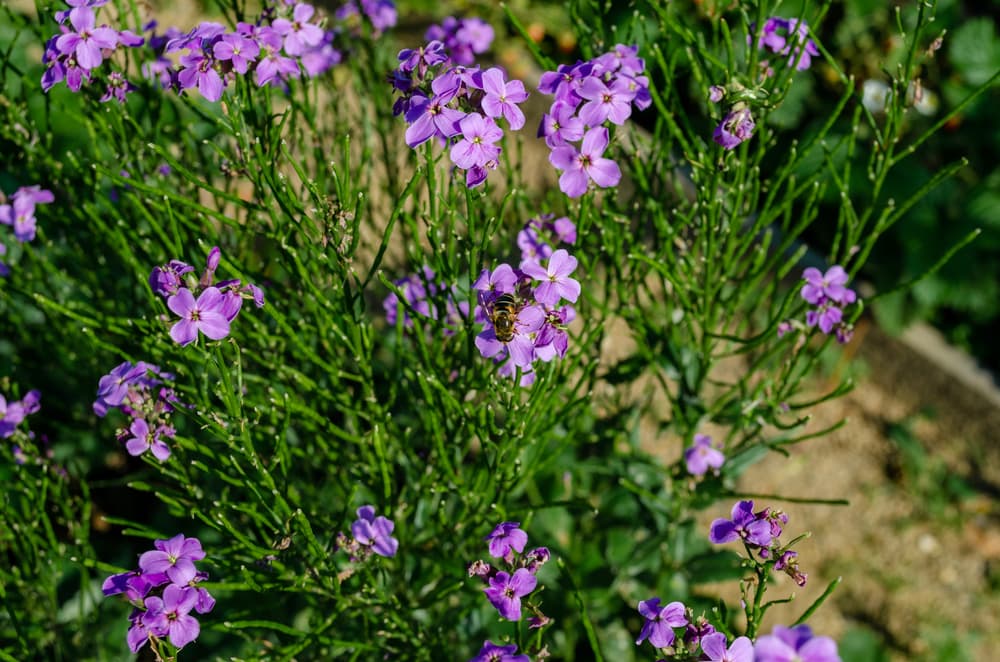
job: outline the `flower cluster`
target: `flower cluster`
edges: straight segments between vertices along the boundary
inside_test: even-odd
[[[11,226],[15,239],[22,244],[34,240],[36,233],[36,222],[35,213],[37,205],[52,203],[54,199],[52,192],[36,186],[20,187],[11,196],[9,203],[0,204],[0,224]],[[0,276],[7,276],[10,272],[9,267],[0,260]],[[0,241],[0,256],[6,255],[7,247]]]
[[[394,326],[399,320],[399,310],[403,310],[402,324],[406,328],[410,328],[414,325],[410,310],[424,317],[443,321],[445,335],[454,335],[464,319],[468,317],[469,305],[467,301],[456,301],[455,287],[449,287],[441,283],[435,282],[435,273],[430,267],[424,266],[419,274],[412,274],[393,282],[402,291],[404,306],[396,293],[392,292],[384,299],[383,304],[387,322]],[[445,309],[443,319],[439,312],[439,307],[432,298],[442,295],[446,296],[444,304]]]
[[[118,47],[147,48],[139,57],[148,61],[141,67],[148,78],[158,79],[163,87],[177,91],[196,90],[208,101],[218,101],[237,75],[252,75],[256,85],[284,85],[291,78],[319,75],[342,61],[343,53],[333,45],[341,29],[325,30],[316,19],[314,6],[304,3],[279,2],[266,6],[255,24],[238,22],[235,32],[218,23],[204,21],[186,33],[171,27],[162,34],[155,34],[156,21],[149,23],[144,29],[150,33],[147,39],[128,30],[119,31],[105,24],[97,28],[95,8],[105,4],[106,0],[68,0],[74,9],[55,14],[62,33],[49,40],[43,58],[46,68],[41,83],[46,92],[62,80],[74,92],[101,74],[107,87],[101,101],[125,101],[127,93],[135,89],[122,72],[103,66]]]
[[[140,361],[134,364],[124,361],[99,380],[97,399],[93,404],[93,410],[100,417],[104,417],[111,408],[118,408],[131,419],[129,425],[118,430],[117,439],[124,443],[128,454],[138,457],[148,451],[161,462],[169,458],[171,451],[165,440],[175,436],[176,432],[170,420],[177,399],[173,390],[162,383],[161,379],[170,380],[173,375],[161,371],[157,366]]]
[[[682,659],[689,659],[701,646],[706,654],[717,651],[720,646],[725,651],[726,637],[720,633],[702,616],[696,619],[690,609],[677,600],[662,606],[659,596],[638,603],[637,610],[645,620],[639,636],[635,642],[637,646],[648,640],[656,649],[668,649]],[[683,636],[679,640],[675,629],[684,628]],[[734,644],[738,649],[744,644]]]
[[[525,125],[525,117],[518,105],[526,100],[528,95],[521,80],[506,80],[505,72],[496,66],[485,70],[456,63],[450,59],[442,41],[433,40],[419,49],[404,49],[398,54],[400,65],[390,76],[390,82],[401,95],[394,104],[394,114],[403,116],[409,125],[405,135],[406,145],[415,148],[433,138],[450,148],[449,155],[453,164],[465,173],[467,187],[472,188],[483,183],[489,171],[498,168],[501,147],[497,144],[505,135],[497,120],[503,118],[510,130],[519,130]]]
[[[575,310],[561,301],[575,303],[581,292],[580,282],[571,277],[577,266],[577,260],[564,249],[553,250],[552,246],[561,241],[575,243],[577,229],[567,217],[552,220],[551,214],[537,219],[530,219],[517,238],[523,257],[518,268],[502,263],[492,270],[484,269],[473,285],[478,303],[474,313],[475,322],[485,326],[474,342],[482,355],[500,364],[500,375],[511,376],[521,369],[521,386],[531,385],[535,377],[533,365],[536,360],[547,362],[566,355],[568,347],[567,325],[575,318]]]
[[[602,156],[610,143],[607,123],[622,125],[630,117],[633,105],[642,111],[652,103],[648,79],[644,74],[645,62],[637,56],[637,47],[618,44],[612,51],[586,62],[580,61],[572,65],[560,65],[556,71],[543,73],[538,88],[541,93],[554,96],[554,102],[543,117],[538,133],[552,150],[549,159],[553,166],[562,171],[559,181],[560,189],[570,197],[579,197],[586,192],[591,181],[603,188],[616,186],[622,177],[618,164]]]
[[[779,17],[771,17],[765,23],[762,31],[757,40],[757,49],[767,49],[776,54],[787,57],[787,66],[794,66],[796,70],[803,71],[810,67],[812,57],[819,55],[819,51],[814,41],[808,38],[808,26],[806,21],[797,18],[787,19]]]
[[[391,535],[394,529],[394,522],[383,516],[375,516],[375,507],[370,505],[365,505],[357,509],[356,513],[358,518],[351,526],[352,538],[340,532],[337,537],[337,546],[347,552],[353,560],[363,560],[374,554],[389,558],[394,557],[398,549],[398,540]]]
[[[501,561],[506,569],[502,570],[483,560],[477,560],[468,566],[469,577],[476,576],[485,583],[484,594],[502,618],[511,621],[520,621],[522,616],[522,606],[526,607],[532,615],[528,620],[530,629],[544,628],[552,620],[543,614],[538,606],[530,602],[522,605],[522,598],[528,597],[537,587],[536,573],[550,558],[550,551],[542,546],[523,553],[529,539],[525,531],[519,528],[519,522],[501,522],[486,538],[490,556]]]
[[[493,41],[495,34],[491,25],[478,17],[462,18],[448,17],[444,18],[440,25],[435,24],[430,26],[425,34],[425,39],[429,42],[437,41],[443,45],[445,54],[454,65],[471,66],[475,64],[475,56],[487,52]]]
[[[28,415],[35,413],[40,410],[40,392],[36,390],[30,390],[21,400],[9,401],[0,393],[0,439],[9,439],[20,433],[30,437],[31,432],[19,432],[18,428]]]
[[[755,513],[753,500],[738,501],[732,508],[730,519],[720,518],[713,521],[710,528],[709,539],[713,544],[723,544],[741,539],[749,552],[756,552],[764,562],[773,562],[775,570],[781,571],[788,575],[800,586],[804,586],[807,580],[807,575],[799,570],[797,552],[789,549],[790,545],[783,545],[777,540],[789,518],[783,511],[767,508]]]
[[[695,476],[704,475],[711,468],[717,475],[725,460],[725,456],[719,449],[714,446],[710,436],[702,434],[696,434],[692,445],[685,450],[684,455],[685,464],[689,473]]]
[[[805,269],[803,276],[805,283],[800,292],[803,300],[815,307],[806,313],[806,326],[817,327],[825,334],[835,333],[838,343],[848,343],[853,333],[853,327],[843,320],[843,306],[854,303],[857,299],[856,292],[846,286],[849,279],[847,272],[840,265],[834,265],[824,273],[812,267]]]
[[[384,31],[395,26],[398,18],[395,3],[391,0],[361,0],[357,2],[349,0],[336,9],[335,17],[344,23],[349,28],[355,28],[362,17],[371,25],[373,37],[378,37]],[[352,33],[356,34],[358,30],[354,29]]]
[[[102,589],[105,596],[124,594],[134,608],[129,618],[131,625],[127,633],[127,641],[132,653],[137,652],[149,641],[155,649],[161,639],[166,638],[175,648],[180,649],[197,638],[200,632],[200,624],[191,613],[206,614],[214,608],[215,600],[208,591],[196,585],[208,578],[207,573],[198,571],[194,564],[206,556],[198,539],[179,534],[167,540],[155,540],[153,549],[140,555],[138,570],[112,575],[104,581]]]
[[[182,319],[174,323],[170,331],[171,338],[183,347],[197,340],[200,332],[210,339],[219,340],[230,334],[230,324],[240,312],[244,299],[252,299],[258,308],[264,306],[264,292],[254,284],[242,285],[238,278],[215,283],[215,272],[220,262],[221,250],[214,246],[208,254],[206,267],[199,280],[187,275],[195,271],[194,267],[178,260],[173,260],[162,266],[154,267],[149,278],[151,289],[166,299],[167,307]]]

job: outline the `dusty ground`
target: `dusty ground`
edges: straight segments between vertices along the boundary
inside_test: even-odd
[[[813,535],[799,546],[801,564],[811,580],[799,591],[789,579],[776,587],[775,594],[797,593],[795,604],[777,609],[770,618],[774,624],[795,618],[839,575],[844,579],[831,600],[809,620],[816,630],[838,638],[854,625],[862,624],[881,634],[893,651],[893,659],[962,659],[944,653],[947,642],[958,642],[973,660],[995,660],[1000,643],[1000,507],[996,501],[1000,484],[1000,450],[996,443],[1000,412],[984,398],[944,373],[923,355],[874,328],[856,338],[853,363],[867,373],[850,395],[816,408],[814,426],[825,427],[847,417],[849,424],[829,435],[794,448],[790,459],[774,455],[752,468],[744,478],[745,490],[815,498],[849,498],[848,507],[780,504],[790,516],[789,534],[811,531]],[[908,469],[904,455],[888,434],[892,425],[910,419],[914,436],[926,451],[925,466],[962,477],[973,489],[964,499],[947,498],[942,481],[931,484]],[[720,504],[707,519],[727,514],[727,504]]]

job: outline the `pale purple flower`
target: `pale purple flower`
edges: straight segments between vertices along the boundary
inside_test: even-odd
[[[294,7],[292,20],[277,18],[272,23],[272,27],[276,32],[284,37],[284,51],[290,55],[300,55],[320,44],[323,38],[323,30],[318,26],[308,22],[316,11],[312,5],[301,3]]]
[[[480,54],[486,52],[490,47],[494,39],[495,33],[491,25],[482,19],[475,17],[468,17],[461,20],[458,28],[455,33],[456,40],[462,43],[467,44],[473,53]]]
[[[484,539],[488,541],[489,553],[495,558],[502,558],[511,561],[513,557],[513,552],[522,553],[528,539],[526,532],[519,528],[519,522],[502,522]]]
[[[150,286],[155,293],[164,297],[168,297],[177,293],[184,283],[182,276],[187,273],[194,271],[194,267],[179,260],[172,260],[165,265],[154,267],[149,278],[149,282]]]
[[[562,298],[570,302],[575,302],[581,293],[581,285],[577,280],[570,277],[577,267],[578,260],[572,256],[564,249],[560,249],[553,252],[544,269],[539,263],[528,262],[522,265],[522,271],[528,276],[540,281],[533,291],[535,299],[538,303],[549,306],[556,306]]]
[[[255,79],[259,88],[269,84],[274,85],[281,84],[285,79],[298,77],[300,73],[299,67],[294,59],[282,55],[282,36],[270,27],[261,27],[257,33],[257,41],[260,47],[259,58],[255,70]]]
[[[452,108],[448,107],[446,99],[439,96],[428,98],[420,93],[412,97],[410,108],[407,112],[406,120],[412,124],[406,130],[405,139],[408,146],[414,148],[435,136],[445,139],[458,135],[461,131],[460,124],[465,119],[472,116]]]
[[[824,273],[813,267],[805,268],[802,278],[806,281],[801,290],[801,296],[807,302],[814,305],[820,305],[829,300],[842,305],[852,303],[856,300],[856,293],[846,286],[849,279],[847,272],[839,265],[833,265]]]
[[[736,502],[731,511],[731,519],[720,518],[713,521],[710,528],[709,540],[715,544],[721,544],[737,540],[742,538],[749,544],[765,547],[770,544],[772,537],[772,529],[771,524],[767,519],[759,518],[753,513],[753,501],[749,500]]]
[[[167,307],[182,318],[171,327],[170,334],[173,340],[183,346],[192,343],[197,339],[199,331],[212,340],[220,340],[230,333],[230,324],[223,311],[225,300],[219,289],[215,287],[209,287],[202,292],[196,301],[191,291],[186,288],[181,288],[167,300]]]
[[[548,258],[552,253],[552,248],[544,241],[539,238],[537,230],[531,227],[526,227],[518,232],[516,242],[521,251],[521,265],[522,271],[525,263],[538,263],[540,260]]]
[[[459,124],[463,138],[453,146],[450,152],[451,161],[460,168],[469,169],[475,166],[485,166],[491,162],[495,162],[499,158],[500,148],[494,144],[503,137],[503,133],[492,118],[484,117],[477,113],[469,113]]]
[[[369,504],[358,508],[356,512],[359,519],[354,522],[351,527],[352,534],[357,542],[372,549],[377,554],[384,557],[395,557],[399,544],[397,539],[391,536],[394,529],[394,523],[390,520],[383,516],[375,517],[375,508]]]
[[[144,603],[146,614],[142,616],[143,625],[158,636],[167,636],[173,646],[180,648],[195,640],[200,632],[200,624],[190,613],[198,601],[198,594],[191,588],[173,584],[166,587],[161,598],[154,596],[147,597]]]
[[[487,639],[477,655],[468,662],[530,662],[530,658],[526,655],[516,655],[517,645],[513,644],[502,646],[494,644]]]
[[[519,621],[521,617],[521,598],[531,593],[537,585],[537,578],[527,568],[519,568],[512,575],[502,570],[489,580],[490,586],[483,590],[487,597],[503,618],[512,621]]]
[[[58,37],[56,41],[56,47],[62,54],[74,56],[79,67],[87,71],[95,69],[103,63],[104,55],[101,49],[115,49],[118,43],[118,33],[114,30],[107,26],[95,27],[95,14],[89,7],[83,6],[74,8],[69,14],[69,18],[75,32],[67,32]]]
[[[609,133],[606,127],[598,127],[588,130],[584,136],[580,152],[570,145],[557,146],[549,155],[549,161],[557,168],[564,171],[559,180],[560,189],[568,196],[574,198],[583,195],[587,190],[589,182],[593,180],[598,186],[606,188],[616,186],[621,178],[621,172],[618,165],[613,160],[602,157],[609,143]]]
[[[807,326],[818,326],[824,334],[829,334],[841,323],[843,315],[842,310],[828,302],[816,309],[807,311],[806,318],[806,322]]]
[[[519,130],[525,125],[525,116],[516,104],[522,103],[528,96],[522,81],[518,80],[505,81],[503,70],[494,67],[482,72],[482,83],[485,94],[482,100],[482,107],[487,117],[496,118],[503,116],[507,121],[512,130]]]
[[[656,649],[668,647],[674,642],[675,636],[673,628],[687,626],[686,609],[682,602],[674,601],[660,608],[660,600],[657,596],[648,600],[639,602],[637,609],[646,620],[635,645],[640,645],[647,639]]]
[[[719,103],[724,97],[726,93],[725,88],[718,85],[712,85],[709,89],[709,100],[713,103]]]
[[[182,67],[178,73],[178,81],[181,90],[197,88],[199,92],[206,100],[214,102],[221,99],[225,85],[224,81],[215,67],[215,59],[201,52],[194,52],[180,56],[180,63]]]
[[[727,639],[725,634],[717,632],[701,638],[702,651],[707,655],[710,662],[754,662],[754,645],[748,637],[742,636],[735,639],[727,649]]]
[[[135,602],[144,598],[152,588],[159,586],[170,581],[165,573],[144,573],[140,570],[134,570],[123,573],[112,575],[105,579],[102,585],[102,593],[107,596],[122,594],[131,602]]]
[[[491,325],[476,337],[475,344],[481,355],[487,358],[498,356],[503,357],[505,350],[516,367],[526,368],[531,364],[534,358],[534,335],[538,333],[546,321],[546,314],[543,308],[537,305],[528,305],[521,308],[518,312],[514,327],[515,332],[513,338],[508,342],[504,343],[496,337],[495,330]]]
[[[814,637],[809,626],[802,624],[794,627],[775,626],[771,634],[759,637],[754,648],[756,662],[841,662],[835,641],[828,637]]]
[[[187,538],[181,533],[169,539],[158,539],[154,541],[155,550],[144,552],[139,559],[139,566],[143,573],[165,573],[172,583],[180,586],[184,586],[191,582],[198,574],[193,562],[206,558],[200,542],[197,538]]]
[[[755,123],[751,115],[750,109],[746,107],[732,110],[727,114],[716,128],[713,137],[714,141],[726,149],[731,150],[750,138],[755,127]]]
[[[631,102],[635,95],[626,80],[617,80],[608,86],[599,78],[591,76],[585,79],[582,83],[577,93],[584,99],[589,101],[579,108],[579,116],[588,127],[595,127],[601,125],[606,119],[617,125],[623,125],[631,114]]]
[[[15,238],[22,243],[33,240],[36,234],[36,228],[37,222],[35,217],[36,205],[52,203],[54,199],[52,192],[35,185],[17,189],[11,197],[11,203],[0,205],[0,224],[12,226]]]
[[[135,418],[129,429],[132,436],[126,442],[126,449],[131,456],[140,456],[148,450],[161,462],[166,461],[169,457],[171,452],[168,446],[160,437],[160,431],[149,427],[145,420],[141,418]]]
[[[725,463],[725,457],[722,452],[713,446],[711,437],[703,434],[695,434],[693,445],[686,449],[684,455],[687,471],[693,475],[704,475],[710,468],[717,471]]]
[[[125,103],[128,93],[137,90],[136,86],[126,79],[121,72],[113,71],[108,74],[107,86],[105,94],[98,100],[103,103],[115,99],[121,103]]]
[[[518,279],[513,269],[508,263],[501,263],[497,268],[492,271],[484,268],[473,285],[473,289],[483,292],[500,294],[507,293],[514,293]]]
[[[576,115],[574,107],[562,101],[557,101],[551,107],[548,114],[544,114],[539,128],[538,137],[544,137],[547,146],[553,148],[580,140],[583,136],[585,128],[582,120]]]
[[[224,34],[213,46],[213,54],[218,61],[230,61],[235,72],[242,74],[247,73],[250,64],[254,62],[260,53],[260,48],[256,41],[239,33]]]

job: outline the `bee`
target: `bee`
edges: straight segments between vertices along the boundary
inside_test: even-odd
[[[493,303],[489,311],[489,317],[494,327],[496,338],[503,343],[509,342],[513,339],[515,331],[514,327],[517,320],[517,314],[521,306],[513,294],[506,293],[500,295]]]

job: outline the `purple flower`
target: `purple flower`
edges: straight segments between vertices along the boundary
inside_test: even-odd
[[[537,585],[537,579],[527,568],[518,568],[512,576],[506,572],[501,571],[489,580],[490,584],[489,588],[484,589],[484,593],[503,618],[512,621],[519,621],[521,617],[521,598],[531,593]]]
[[[497,160],[500,154],[500,148],[494,144],[503,137],[503,133],[492,118],[485,118],[477,113],[469,113],[459,124],[463,138],[453,146],[450,153],[451,160],[460,168],[469,169],[475,166],[484,166]]]
[[[224,34],[219,41],[213,45],[213,54],[218,61],[230,61],[235,72],[246,75],[250,64],[254,62],[259,54],[260,49],[256,41],[238,33]]]
[[[205,558],[205,553],[202,548],[200,541],[196,538],[187,538],[182,534],[178,534],[172,538],[165,540],[154,540],[155,550],[143,553],[139,559],[139,566],[143,573],[165,573],[172,583],[181,586],[185,586],[195,578],[197,573],[194,562]]]
[[[295,60],[281,54],[283,40],[281,35],[271,27],[261,27],[257,33],[257,40],[260,47],[260,56],[255,69],[255,78],[258,88],[268,84],[274,85],[282,83],[286,78],[294,78],[300,76],[300,70]]]
[[[435,136],[444,139],[450,138],[461,133],[460,123],[471,116],[446,106],[447,100],[439,96],[431,98],[419,94],[412,97],[410,108],[406,115],[407,121],[412,123],[405,133],[405,139],[408,146],[414,148]]]
[[[824,273],[813,267],[805,269],[802,278],[806,281],[801,290],[801,296],[807,302],[814,305],[820,305],[829,300],[842,305],[851,303],[856,300],[856,292],[846,287],[849,277],[846,271],[839,265],[834,265]]]
[[[0,438],[7,438],[13,435],[16,428],[24,419],[25,415],[24,409],[20,402],[9,402],[0,394]]]
[[[513,552],[522,553],[528,539],[527,533],[519,528],[519,522],[502,522],[484,539],[488,541],[489,553],[495,558],[502,558],[510,562],[513,557]]]
[[[351,527],[352,534],[357,542],[369,547],[377,554],[384,557],[395,557],[399,544],[396,538],[391,537],[394,527],[394,522],[382,516],[375,517],[375,508],[368,504],[357,509],[358,520],[353,523]]]
[[[707,635],[701,639],[702,650],[711,662],[754,662],[754,648],[750,639],[744,636],[736,638],[730,647],[726,648],[727,638],[723,633],[716,633]]]
[[[323,38],[323,30],[318,26],[308,22],[314,14],[314,7],[308,4],[300,3],[295,6],[292,20],[281,18],[275,19],[272,23],[272,27],[276,32],[284,37],[284,48],[286,53],[290,55],[300,55],[320,44]]]
[[[621,125],[631,116],[631,102],[636,94],[630,89],[627,81],[623,79],[617,80],[608,86],[598,77],[588,77],[582,83],[578,93],[582,98],[589,101],[580,108],[579,115],[583,122],[590,127],[600,126],[606,119],[617,125]]]
[[[711,436],[696,433],[694,437],[694,444],[685,450],[684,456],[687,469],[690,474],[698,476],[705,474],[709,468],[717,470],[723,465],[725,458],[722,452],[713,447]]]
[[[553,148],[580,140],[583,136],[585,128],[582,120],[576,116],[574,107],[562,101],[557,101],[551,107],[549,113],[544,115],[539,128],[538,137],[544,137],[547,146]]]
[[[74,56],[77,63],[83,70],[90,71],[100,66],[104,58],[102,49],[115,49],[118,43],[118,32],[108,27],[95,27],[95,14],[89,7],[75,7],[70,13],[69,18],[75,32],[69,31],[59,36],[55,43],[56,47],[62,54]]]
[[[198,91],[206,100],[214,102],[221,100],[225,84],[215,66],[215,58],[203,53],[195,52],[180,56],[180,62],[183,68],[178,72],[178,81],[181,90],[197,87]]]
[[[806,584],[808,575],[800,571],[798,560],[798,553],[792,550],[785,550],[775,562],[774,569],[782,571],[793,579],[800,588]]]
[[[525,118],[523,113],[516,104],[521,103],[527,99],[528,95],[523,84],[520,80],[504,81],[504,74],[499,68],[493,67],[482,73],[482,83],[485,95],[482,101],[482,107],[487,117],[496,118],[503,116],[507,121],[512,130],[519,130],[525,125]]]
[[[829,334],[842,322],[842,309],[829,303],[825,303],[817,309],[808,311],[807,310],[806,319],[807,326],[818,326],[824,334]]]
[[[788,19],[777,17],[771,17],[765,23],[762,33],[758,39],[758,48],[767,48],[777,54],[789,56],[788,64],[800,71],[810,68],[812,57],[820,55],[816,43],[808,38],[808,27],[805,21],[796,18]]]
[[[659,598],[655,597],[648,600],[639,602],[637,609],[646,620],[636,642],[636,646],[648,639],[655,648],[664,648],[670,646],[676,637],[673,628],[686,626],[688,622],[685,613],[685,607],[681,602],[675,601],[661,608]]]
[[[230,324],[223,310],[226,301],[217,287],[207,287],[196,300],[188,288],[181,288],[167,300],[167,307],[182,318],[171,327],[170,334],[173,340],[183,346],[192,343],[197,339],[199,331],[212,340],[219,340],[226,337],[230,331]]]
[[[599,127],[588,130],[584,136],[580,152],[570,145],[557,146],[549,155],[549,161],[557,168],[564,171],[559,180],[560,189],[569,197],[579,197],[586,192],[590,180],[594,181],[598,186],[606,188],[616,186],[621,178],[621,171],[615,162],[602,156],[609,143],[609,134],[607,128]]]
[[[755,124],[749,108],[744,107],[731,110],[716,128],[713,137],[716,143],[729,151],[751,137]]]
[[[753,511],[753,500],[738,501],[732,508],[730,521],[723,518],[714,520],[711,525],[709,539],[713,544],[722,544],[742,538],[746,543],[763,547],[769,546],[772,538],[771,523],[766,519],[758,518]]]
[[[717,85],[712,85],[709,89],[709,100],[713,103],[719,103],[724,97],[726,93],[725,88]]]
[[[126,448],[130,455],[139,456],[149,450],[156,458],[162,462],[168,459],[171,453],[167,444],[160,439],[160,431],[156,429],[150,429],[146,421],[141,418],[136,418],[132,423],[129,430],[132,436],[126,442]]]
[[[429,67],[446,62],[448,58],[444,52],[444,44],[436,40],[431,40],[427,44],[416,49],[405,49],[400,51],[398,55],[399,64],[399,71],[405,73],[416,71],[420,79],[424,78]],[[405,80],[412,80],[407,76]]]
[[[168,297],[177,293],[179,288],[183,286],[182,276],[187,273],[194,271],[194,267],[178,260],[172,260],[167,264],[162,266],[154,267],[149,278],[149,282],[152,289],[155,293],[164,297]]]
[[[135,602],[144,598],[152,588],[159,586],[170,581],[165,573],[143,573],[140,569],[109,576],[102,585],[102,591],[105,596],[109,596],[124,593],[126,598],[131,602]]]
[[[522,269],[525,274],[540,281],[533,291],[535,299],[538,303],[549,306],[556,306],[562,298],[570,302],[575,302],[581,293],[581,284],[576,280],[569,277],[577,267],[578,261],[564,249],[559,249],[554,252],[549,259],[547,265],[544,269],[540,264],[529,262],[523,265]]]
[[[190,613],[198,601],[198,594],[194,589],[176,585],[168,585],[163,593],[163,597],[149,596],[145,601],[146,614],[142,616],[143,623],[148,630],[159,636],[167,636],[173,646],[180,648],[195,640],[200,632],[200,624]]]
[[[121,103],[125,103],[128,93],[137,89],[136,86],[127,80],[121,72],[113,71],[108,74],[107,86],[105,94],[98,100],[103,103],[109,101],[113,98],[117,100]]]
[[[33,240],[36,233],[36,225],[35,212],[37,204],[47,204],[55,201],[52,192],[35,185],[26,187],[21,187],[11,195],[11,203],[0,205],[0,224],[12,226],[15,238],[22,243]]]
[[[521,251],[521,265],[522,271],[525,263],[538,263],[540,260],[548,258],[552,253],[552,248],[545,242],[539,238],[538,233],[535,229],[529,226],[518,232],[516,242]]]
[[[754,648],[756,662],[841,662],[836,643],[828,637],[814,637],[809,626],[804,624],[789,628],[776,625],[771,635],[760,636],[757,641]]]
[[[534,336],[539,332],[546,321],[547,317],[543,307],[536,305],[528,305],[521,308],[517,313],[514,325],[514,334],[511,340],[504,342],[496,337],[495,329],[491,325],[476,337],[475,344],[483,357],[490,358],[497,356],[503,356],[505,349],[516,367],[527,368],[534,360]]]
[[[494,644],[487,639],[477,655],[468,662],[530,662],[528,655],[516,655],[517,645],[513,644],[502,646]]]
[[[494,39],[495,33],[491,25],[482,19],[476,17],[462,18],[460,24],[455,33],[456,40],[460,43],[466,44],[473,53],[480,54],[486,52],[490,47]]]

